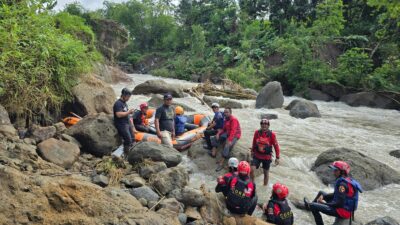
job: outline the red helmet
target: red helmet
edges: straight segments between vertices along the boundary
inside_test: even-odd
[[[140,110],[143,110],[144,108],[148,108],[148,104],[146,103],[147,102],[140,104],[139,108],[140,106]]]
[[[344,172],[347,176],[348,175],[350,171],[350,167],[349,164],[343,161],[336,161],[332,163],[329,167],[333,169],[337,169]]]
[[[241,161],[238,166],[238,173],[241,174],[249,175],[251,170],[249,163],[246,161]]]
[[[267,118],[263,118],[262,120],[261,118],[260,124],[267,124],[269,127],[270,123],[269,120]]]
[[[289,191],[287,187],[287,186],[284,185],[278,182],[279,183],[275,183],[272,188],[273,193],[275,193],[279,199],[283,199],[287,197],[289,193]]]

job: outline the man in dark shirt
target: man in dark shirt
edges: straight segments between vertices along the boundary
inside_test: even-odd
[[[135,133],[135,129],[129,117],[134,111],[134,109],[128,109],[128,105],[125,103],[130,99],[131,95],[131,92],[126,88],[124,88],[121,93],[121,97],[115,102],[113,107],[114,117],[114,123],[118,131],[119,135],[123,138],[124,151],[124,155],[126,158],[129,152],[129,151],[133,144],[135,140],[134,133]]]
[[[165,144],[172,146],[172,141],[175,137],[175,121],[174,123],[175,115],[174,109],[172,106],[172,95],[168,93],[164,95],[164,104],[157,108],[155,116],[155,122],[156,132],[157,136],[161,139],[162,143]]]
[[[211,141],[211,136],[215,136],[218,132],[220,130],[223,128],[224,117],[222,112],[219,111],[219,104],[217,103],[213,103],[211,107],[214,113],[214,115],[213,119],[207,128],[204,132],[204,134],[206,141],[207,144],[203,147],[211,151],[208,153],[211,153],[212,146]]]

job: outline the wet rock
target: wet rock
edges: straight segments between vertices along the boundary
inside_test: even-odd
[[[55,136],[56,132],[56,128],[54,126],[42,127],[35,125],[31,128],[31,132],[30,130],[31,135],[30,137],[32,138],[38,143],[42,141],[46,140]]]
[[[9,125],[11,124],[8,113],[5,108],[1,105],[0,106],[0,125]]]
[[[203,192],[199,190],[193,188],[187,187],[182,188],[184,189],[177,189],[172,191],[169,195],[171,197],[175,198],[180,202],[181,202],[186,206],[200,207],[204,205],[205,203],[205,198]]]
[[[149,179],[151,175],[159,172],[168,168],[164,162],[159,162],[147,161],[140,167],[139,172],[140,176],[146,179]]]
[[[67,130],[66,134],[70,135],[77,139],[82,145],[82,151],[90,153],[98,157],[101,157],[109,154],[121,144],[121,140],[115,127],[113,123],[112,115],[107,115],[102,113],[95,115],[90,115],[85,117],[78,123],[73,126]]]
[[[192,207],[187,207],[185,211],[186,216],[187,214],[187,219],[191,221],[196,220],[200,220],[202,219],[201,215],[197,210],[196,208]]]
[[[122,183],[128,188],[136,188],[144,186],[146,183],[146,181],[141,177],[137,174],[132,174],[125,176],[121,179],[121,183]]]
[[[305,92],[295,93],[296,96],[303,97],[310,100],[328,101],[333,101],[334,99],[333,97],[321,91],[316,89],[309,88],[304,91]]]
[[[391,151],[389,154],[394,157],[399,158],[400,158],[400,150],[394,150],[395,151]]]
[[[158,201],[159,199],[159,197],[150,187],[146,186],[142,186],[144,187],[135,188],[130,191],[131,194],[137,198],[142,198],[146,199],[148,203],[152,201]]]
[[[188,219],[186,214],[182,213],[179,213],[178,218],[181,224],[181,225],[185,225],[187,223],[187,219]]]
[[[80,148],[83,146],[73,137],[69,135],[65,134],[61,134],[61,139],[67,142],[72,143],[76,145]]]
[[[159,207],[161,208],[165,208],[171,211],[176,213],[180,213],[184,211],[183,210],[184,206],[178,200],[174,198],[167,198],[160,202]]]
[[[215,103],[215,102],[219,104],[221,108],[227,108],[225,107],[236,108],[244,108],[244,105],[240,102],[239,101],[227,98],[223,98],[211,96],[204,96],[203,99],[210,107],[213,104],[211,103]]]
[[[310,101],[306,100],[301,100],[298,99],[294,100],[285,108],[290,110],[290,115],[296,118],[299,118],[304,119],[310,117],[321,117],[320,113],[316,104],[315,104]]]
[[[142,198],[140,198],[139,200],[138,198],[139,202],[143,205],[141,206],[147,207],[148,203],[146,199]]]
[[[100,174],[102,175],[96,175],[92,178],[92,182],[95,184],[100,185],[98,186],[104,187],[108,186],[109,182],[108,177],[104,175]]]
[[[131,150],[128,156],[128,160],[130,164],[134,165],[139,162],[141,162],[145,159],[150,159],[153,161],[159,161],[164,162],[168,167],[172,167],[178,165],[182,161],[182,157],[180,153],[175,149],[166,145],[162,145],[154,142],[140,142]]]
[[[284,100],[281,84],[277,81],[273,81],[268,83],[262,88],[257,97],[256,102],[256,108],[264,108],[262,107],[269,108],[278,108],[282,107]]]
[[[54,126],[56,129],[56,134],[60,135],[61,134],[67,129],[64,123],[63,122],[59,122],[59,123],[54,124]]]
[[[379,218],[373,221],[367,223],[366,225],[399,225],[399,223],[395,220],[392,218],[388,216],[384,216],[386,217]]]
[[[270,113],[263,113],[261,114],[260,114],[259,118],[262,119],[267,119],[269,120],[278,119],[278,114]]]
[[[346,89],[344,86],[337,83],[329,83],[325,84],[321,84],[319,88],[322,92],[327,94],[330,96],[334,97],[334,100],[338,100],[344,95],[347,93]]]
[[[12,125],[0,125],[0,135],[2,135],[7,138],[10,138],[18,136],[17,131]]]
[[[75,144],[52,138],[50,138],[38,144],[38,151],[41,157],[46,160],[62,167],[66,169],[70,168],[73,164],[79,157],[80,151],[79,147]]]
[[[156,108],[157,108],[163,104],[164,103],[163,96],[164,95],[158,94],[153,94],[151,98],[148,102],[149,106]],[[185,112],[192,112],[196,111],[196,110],[189,106],[183,103],[179,102],[178,103],[176,99],[174,99],[172,105],[173,107],[180,106],[184,109]]]
[[[383,186],[388,184],[395,183],[400,183],[400,174],[390,167],[363,154],[359,152],[350,149],[342,148],[333,148],[322,153],[318,156],[316,160],[312,169],[322,181],[323,183],[328,184],[333,184],[335,179],[332,172],[328,167],[331,163],[338,160],[342,160],[347,162],[351,167],[351,176],[355,178],[362,186],[364,190],[372,190]]]
[[[364,106],[376,108],[391,109],[400,109],[400,105],[399,101],[400,99],[400,95],[395,93],[387,92],[377,93],[379,92],[358,92],[360,93],[355,93],[342,96],[340,99],[340,101],[344,102],[349,105],[357,107],[358,106]]]
[[[151,181],[151,185],[158,190],[161,194],[165,195],[172,191],[172,190],[182,188],[187,185],[189,180],[189,176],[187,172],[184,168],[180,167],[172,167],[174,168],[169,168],[158,173],[153,175],[150,179]]]
[[[82,116],[104,112],[103,113],[109,114],[113,113],[112,108],[114,103],[117,98],[113,89],[110,85],[92,76],[89,76],[83,79],[82,79],[80,83],[72,88],[72,93],[74,97],[74,101],[72,103],[66,104],[64,110],[69,112],[73,112],[81,116]]]
[[[180,85],[174,84],[170,84],[164,81],[164,80],[159,79],[157,80],[149,80],[141,84],[137,85],[133,91],[133,94],[143,94],[141,95],[148,94],[164,94],[168,92],[169,94],[170,92],[173,97],[184,97],[184,94],[183,89]]]

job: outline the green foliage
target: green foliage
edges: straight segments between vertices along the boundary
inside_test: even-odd
[[[258,70],[249,59],[247,59],[242,62],[236,67],[232,68],[229,68],[224,71],[225,77],[239,84],[244,87],[247,87],[257,89],[260,85],[260,78],[262,71]]]
[[[324,40],[328,40],[333,38],[339,36],[341,31],[344,27],[343,8],[343,4],[341,0],[327,0],[317,5],[316,12],[316,20],[313,22],[312,29],[315,38]]]
[[[367,82],[369,88],[376,90],[388,90],[400,92],[400,59],[396,57],[389,57],[382,66],[378,68],[369,76],[368,75]]]
[[[92,61],[101,59],[97,52],[89,49],[83,42],[75,37],[76,33],[75,25],[90,33],[89,29],[83,25],[81,20],[68,15],[54,16],[48,13],[42,2],[26,0],[12,5],[0,5],[0,67],[1,103],[11,112],[22,114],[36,113],[44,109],[57,110],[62,102],[71,98],[70,88],[75,85],[80,75],[90,70]],[[61,26],[59,18],[68,19]]]
[[[344,84],[353,87],[362,87],[366,88],[367,86],[366,82],[368,75],[372,70],[372,61],[366,53],[362,49],[356,48],[352,48],[339,57],[339,64],[337,69],[337,73],[339,81]]]
[[[86,25],[85,24],[85,20],[81,17],[67,13],[68,12],[62,12],[57,14],[54,16],[55,22],[55,26],[63,33],[65,33],[69,34],[82,41],[88,46],[90,46],[93,50],[95,47],[95,35],[91,29],[91,28]]]
[[[198,57],[204,57],[205,48],[206,46],[206,42],[203,28],[199,25],[193,25],[192,28],[192,33],[191,44],[192,42],[191,50],[193,54],[194,55]]]

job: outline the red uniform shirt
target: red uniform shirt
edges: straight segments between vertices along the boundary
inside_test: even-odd
[[[255,157],[259,159],[266,160],[270,160],[271,158],[271,154],[265,154],[258,151],[258,147],[257,143],[260,137],[261,137],[268,140],[270,146],[271,144],[275,150],[276,158],[279,158],[280,156],[280,148],[278,143],[276,137],[275,133],[271,131],[268,132],[272,133],[269,135],[271,136],[267,135],[267,132],[260,132],[262,133],[261,136],[259,130],[256,130],[253,137],[252,151]]]
[[[229,120],[225,120],[224,123],[223,129],[218,132],[219,135],[223,134],[221,133],[226,133],[227,135],[227,141],[232,142],[234,138],[240,139],[241,135],[241,130],[239,122],[236,117],[235,117],[231,115]]]

